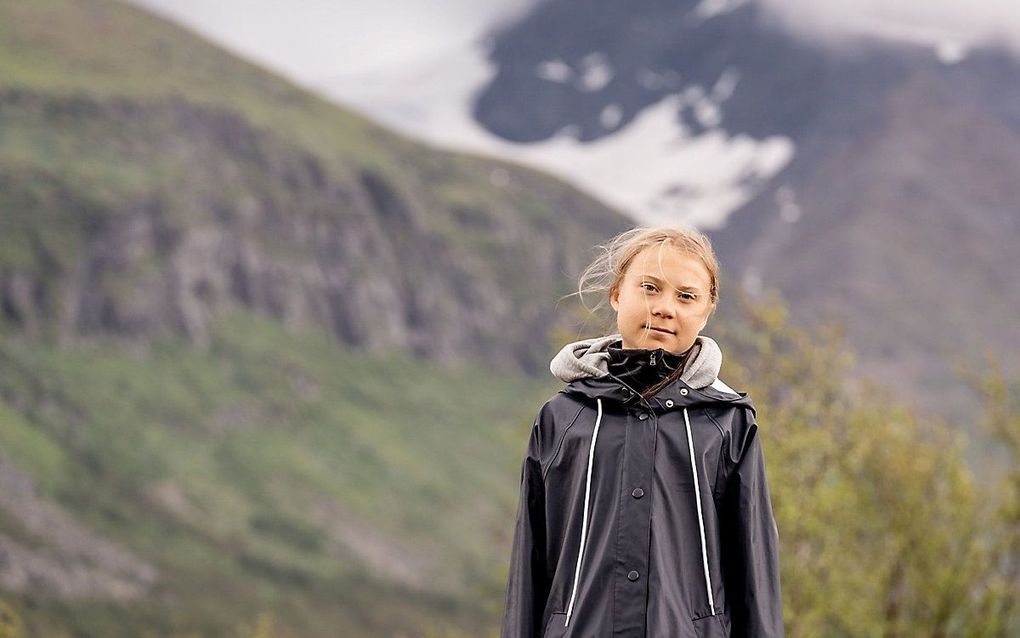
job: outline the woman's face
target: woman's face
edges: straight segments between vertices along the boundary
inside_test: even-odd
[[[664,349],[679,354],[690,348],[714,309],[710,294],[711,277],[708,271],[699,258],[662,243],[645,248],[632,259],[618,288],[611,292],[610,301],[617,314],[617,331],[623,335],[623,348]]]

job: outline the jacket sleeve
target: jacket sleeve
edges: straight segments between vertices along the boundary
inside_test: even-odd
[[[502,638],[537,638],[541,636],[541,624],[550,585],[546,567],[545,508],[545,494],[541,463],[541,417],[534,423],[521,470],[520,493],[510,559],[501,634]]]
[[[764,455],[757,426],[751,416],[740,446],[741,453],[728,481],[722,509],[723,559],[733,638],[774,638],[784,636],[782,600],[780,586],[778,535],[767,484]]]

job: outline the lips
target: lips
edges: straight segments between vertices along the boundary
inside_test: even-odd
[[[668,330],[652,326],[649,326],[650,329],[666,334],[671,334],[672,336],[673,332]]]

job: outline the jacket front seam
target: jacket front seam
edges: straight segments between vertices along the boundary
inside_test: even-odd
[[[722,436],[725,436],[725,432],[723,427],[719,424],[715,417],[713,417],[709,409],[705,408],[704,412],[708,418],[717,428]]]
[[[720,448],[720,452],[718,456],[717,465],[713,479],[712,492],[713,498],[718,498],[717,489],[719,485],[719,477],[722,470],[723,462],[727,441],[726,433],[718,422],[712,415],[709,410],[705,409],[705,414],[716,426],[719,430],[721,435]]]
[[[557,442],[553,453],[549,459],[542,472],[543,481],[545,481],[548,472],[554,461],[558,456],[564,441],[567,433],[577,420],[585,406],[581,405],[577,412],[571,420],[569,424],[565,427]]]

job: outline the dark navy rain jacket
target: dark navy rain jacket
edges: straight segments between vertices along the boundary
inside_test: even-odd
[[[601,375],[576,378],[543,405],[532,428],[521,472],[521,484],[502,624],[502,638],[618,638],[783,637],[777,533],[767,485],[763,452],[751,399],[717,380],[698,389],[678,379],[647,401],[603,364]],[[588,356],[611,341],[606,338],[577,342],[589,347]],[[651,366],[664,351],[646,351]]]

